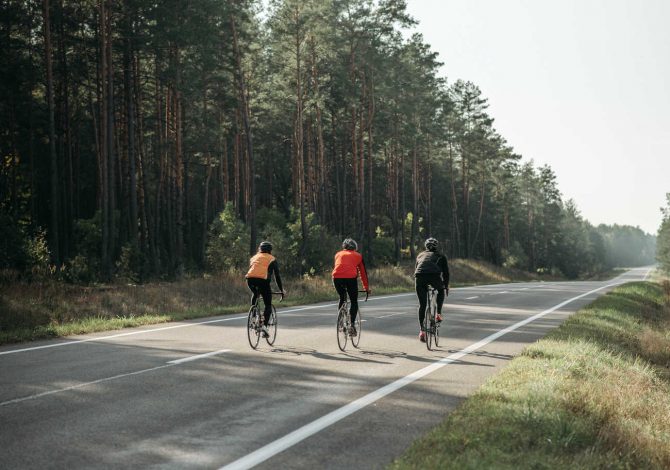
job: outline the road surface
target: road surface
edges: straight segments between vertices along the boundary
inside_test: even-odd
[[[617,284],[646,278],[650,268],[639,268],[605,282],[542,282],[503,284],[451,289],[439,349],[431,352],[418,339],[417,302],[414,293],[371,297],[362,307],[364,321],[360,349],[340,353],[336,340],[334,302],[278,310],[279,330],[274,348],[263,343],[257,352],[248,347],[245,327],[246,315],[223,316],[141,328],[0,347],[0,468],[308,468],[382,468],[403,452],[411,442],[438,423],[466,397],[528,345],[561,323],[565,318]]]

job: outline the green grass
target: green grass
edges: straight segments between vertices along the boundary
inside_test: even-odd
[[[175,282],[158,282],[141,285],[119,284],[92,286],[78,286],[50,280],[32,283],[10,282],[0,285],[0,344],[94,332],[209,316],[243,312],[247,310],[249,294],[242,275],[221,274],[204,276]],[[541,277],[525,272],[497,267],[483,261],[455,259],[451,261],[452,286],[534,280]],[[289,306],[336,299],[329,275],[284,280],[288,295],[282,305]],[[412,264],[399,267],[387,266],[369,270],[369,277],[374,296],[413,291]]]
[[[639,282],[626,284],[603,296],[570,318],[545,338],[528,347],[499,374],[488,381],[441,424],[414,443],[403,456],[390,466],[394,469],[419,468],[423,469],[452,468],[462,469],[515,468],[670,468],[670,283]]]

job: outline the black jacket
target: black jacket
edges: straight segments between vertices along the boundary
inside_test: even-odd
[[[415,271],[415,275],[428,274],[442,274],[443,280],[446,286],[448,286],[450,277],[447,259],[445,255],[435,251],[423,251],[417,255]]]

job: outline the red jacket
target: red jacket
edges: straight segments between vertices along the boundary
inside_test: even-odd
[[[332,278],[357,278],[359,272],[360,274],[364,290],[369,290],[368,279],[364,264],[362,255],[356,251],[352,250],[341,250],[335,254],[335,264],[332,273]]]

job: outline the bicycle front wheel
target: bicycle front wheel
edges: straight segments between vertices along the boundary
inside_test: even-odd
[[[358,344],[359,345],[362,332],[362,325],[361,314],[360,310],[357,314],[356,320],[354,323],[354,325],[357,331],[357,335],[351,337],[352,345],[356,348],[358,348]]]
[[[252,348],[255,349],[257,348],[260,340],[261,331],[260,330],[260,317],[258,313],[258,309],[256,307],[252,306],[249,311],[247,323],[247,334],[249,343]]]
[[[349,325],[348,324],[348,313],[346,308],[341,308],[338,313],[337,324],[337,337],[338,345],[341,351],[345,351],[347,342]]]
[[[266,339],[268,345],[272,346],[276,340],[277,330],[277,323],[278,325],[276,309],[274,305],[272,305],[272,310],[270,318],[267,327],[269,335]]]

